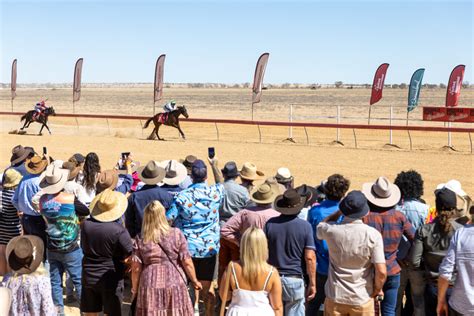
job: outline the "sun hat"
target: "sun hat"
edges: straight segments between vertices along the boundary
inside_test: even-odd
[[[157,164],[165,170],[165,176],[162,182],[168,185],[177,185],[184,181],[187,175],[187,170],[185,166],[181,163],[175,160],[165,160]]]
[[[278,182],[275,178],[276,177],[269,177],[263,182],[270,185],[276,189],[279,194],[283,194],[286,190],[287,189],[283,184],[279,183]]]
[[[236,164],[234,161],[230,161],[225,164],[223,169],[221,170],[224,177],[229,178],[234,178],[240,175]]]
[[[187,169],[188,175],[192,174],[191,173],[192,164],[197,160],[197,157],[193,155],[188,155],[184,160],[180,160],[180,161]]]
[[[9,168],[4,172],[3,177],[3,187],[7,189],[12,188],[18,185],[23,177],[18,171],[12,168]]]
[[[439,184],[436,189],[438,190],[439,189],[445,188],[449,189],[455,193],[460,196],[466,196],[467,194],[462,188],[461,184],[458,180],[452,179],[445,183]]]
[[[290,189],[286,190],[284,194],[276,197],[274,204],[274,209],[279,212],[285,215],[295,215],[299,213],[304,206],[306,201],[306,197],[302,196],[294,189],[290,188]]]
[[[37,155],[36,155],[31,158],[26,160],[25,163],[25,167],[28,173],[33,174],[39,174],[43,172],[46,168],[48,164],[47,160]]]
[[[192,176],[194,182],[200,182],[204,181],[207,177],[207,167],[203,161],[199,159],[197,159],[193,164],[191,170],[191,178]]]
[[[128,205],[128,201],[124,194],[120,192],[114,191],[107,189],[95,196],[90,205],[90,213],[91,217],[100,222],[110,222],[114,221],[118,219],[124,214],[126,210]]]
[[[33,235],[23,235],[12,238],[6,246],[6,256],[8,264],[13,271],[19,274],[27,274],[35,272],[43,260],[44,246],[42,239]]]
[[[68,181],[71,181],[75,179],[79,173],[81,169],[80,167],[75,164],[76,163],[69,161],[65,161],[67,162],[63,162],[62,167],[64,169],[70,170],[69,171]]]
[[[268,204],[274,202],[275,198],[278,196],[279,192],[277,188],[278,187],[273,187],[269,184],[264,182],[255,188],[250,192],[250,199],[254,202],[258,204]]]
[[[435,191],[435,198],[436,210],[440,211],[443,210],[448,210],[455,209],[457,206],[457,202],[456,193],[450,189],[449,189],[445,187],[443,188]]]
[[[343,198],[339,204],[339,208],[342,213],[347,217],[354,219],[359,219],[363,217],[368,214],[369,210],[369,206],[368,205],[366,196],[360,191],[355,190],[348,193],[345,198]]]
[[[46,168],[45,172],[42,173],[39,178],[39,186],[42,192],[46,194],[54,194],[60,192],[64,187],[68,179],[69,174],[69,170],[61,168],[53,164],[51,164]]]
[[[375,205],[379,207],[386,208],[395,206],[399,202],[401,197],[401,193],[397,185],[391,183],[387,178],[382,176],[377,179],[374,183],[364,183],[362,191],[366,197],[368,201]]]
[[[245,162],[240,172],[240,177],[246,180],[256,180],[261,179],[264,175],[264,173],[258,170],[255,164],[249,162]]]
[[[315,203],[318,201],[318,191],[313,187],[304,184],[295,188],[296,191],[301,195],[306,197],[306,200],[305,207],[310,207]]]
[[[10,162],[12,166],[17,164],[27,159],[29,155],[32,151],[30,148],[26,148],[21,145],[16,145],[12,150],[12,154],[10,160]]]
[[[106,170],[102,172],[101,172],[98,178],[98,180],[96,186],[96,190],[97,192],[101,192],[107,189],[111,189],[112,190],[116,188],[118,181],[118,174],[116,170]]]
[[[276,180],[280,183],[287,183],[292,181],[293,179],[293,175],[292,177],[291,173],[288,168],[282,167],[278,169],[277,172],[275,176]]]
[[[164,168],[160,167],[156,161],[152,160],[151,160],[144,166],[138,168],[137,171],[139,179],[146,184],[151,185],[157,184],[163,180],[165,176],[165,172]]]

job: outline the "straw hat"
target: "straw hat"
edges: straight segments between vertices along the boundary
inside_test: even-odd
[[[272,186],[269,184],[264,182],[250,192],[250,199],[254,202],[258,204],[268,204],[274,202],[274,201],[277,195],[278,197],[279,192],[276,186]]]
[[[397,185],[391,183],[386,177],[380,177],[373,183],[364,183],[362,190],[368,201],[377,206],[385,208],[392,207],[396,205],[400,201],[401,193]]]
[[[44,194],[54,194],[60,192],[64,187],[68,179],[69,174],[69,170],[60,168],[57,165],[51,164],[46,169],[44,173],[40,175],[39,180],[39,186]]]
[[[139,179],[146,184],[151,185],[157,184],[157,183],[161,182],[164,178],[166,173],[164,169],[158,165],[156,161],[152,160],[148,162],[146,166],[140,167],[137,171]]]
[[[93,200],[90,205],[91,217],[100,222],[110,222],[114,221],[118,219],[124,214],[126,210],[128,205],[128,201],[124,194],[108,189],[97,195]]]
[[[193,155],[188,155],[184,160],[180,160],[181,163],[186,167],[188,175],[191,175],[192,164],[197,160],[197,157]]]
[[[30,148],[26,148],[21,145],[16,145],[12,150],[12,154],[10,160],[12,166],[17,164],[25,160],[29,155],[32,151]]]
[[[16,170],[12,168],[8,168],[5,172],[3,176],[3,187],[7,189],[12,188],[18,185],[21,180],[23,176]]]
[[[102,172],[101,172],[98,178],[98,181],[96,185],[96,190],[97,192],[101,192],[107,189],[109,189],[113,190],[116,188],[118,181],[118,172],[115,170],[106,170]]]
[[[240,175],[242,179],[249,180],[256,180],[261,179],[264,175],[264,173],[258,170],[255,164],[249,162],[245,162],[240,172]]]
[[[158,167],[159,166],[164,169],[166,174],[162,182],[168,185],[177,185],[184,181],[187,175],[187,170],[185,166],[181,163],[175,160],[165,160],[163,161],[158,163]]]
[[[69,170],[68,182],[69,181],[71,181],[75,179],[79,173],[81,169],[82,168],[78,166],[73,162],[69,161],[62,163],[62,168],[68,170]]]
[[[301,195],[294,189],[290,188],[282,195],[280,195],[275,199],[274,208],[277,211],[285,215],[297,215],[301,210],[304,206],[306,201],[306,197]]]
[[[37,155],[36,155],[31,158],[26,160],[25,163],[25,167],[28,173],[33,174],[39,174],[43,172],[46,168],[48,165],[48,163],[46,159],[44,159]]]
[[[43,241],[39,237],[31,235],[16,236],[8,242],[6,249],[6,257],[9,265],[12,270],[19,274],[27,274],[35,272],[43,260],[44,246]]]

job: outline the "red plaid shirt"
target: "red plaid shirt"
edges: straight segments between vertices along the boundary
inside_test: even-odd
[[[383,238],[385,256],[387,268],[387,274],[390,276],[399,274],[401,269],[396,259],[399,245],[403,235],[405,235],[410,242],[414,241],[415,234],[415,230],[407,219],[404,214],[394,209],[381,212],[375,212],[371,211],[367,216],[363,218],[364,223],[374,228],[380,232]]]

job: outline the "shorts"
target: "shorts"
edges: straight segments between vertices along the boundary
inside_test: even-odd
[[[217,256],[215,254],[214,256],[205,258],[197,258],[193,257],[192,259],[195,269],[197,279],[201,281],[212,281],[214,278],[214,274],[216,263]]]
[[[122,299],[123,301],[124,284],[122,279],[115,289],[107,288],[101,283],[97,284],[93,287],[89,287],[83,286],[82,289],[80,308],[81,312],[88,313],[99,313],[102,311],[109,316],[121,315]]]

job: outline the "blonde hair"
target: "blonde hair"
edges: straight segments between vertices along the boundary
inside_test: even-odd
[[[162,237],[167,235],[170,230],[170,226],[166,218],[165,213],[165,209],[160,202],[155,200],[151,202],[145,207],[143,220],[142,227],[142,237],[144,242],[153,242],[158,243]]]
[[[242,276],[248,283],[252,285],[257,282],[259,275],[268,271],[270,266],[267,264],[268,256],[268,242],[263,230],[256,227],[249,227],[244,233],[241,239],[240,246],[240,259],[242,267]]]

